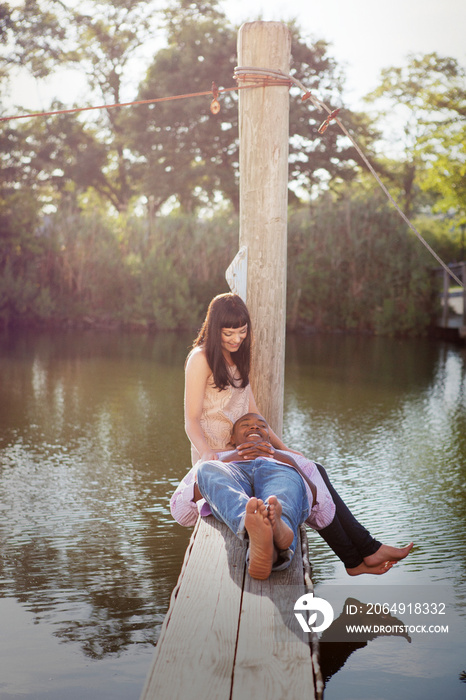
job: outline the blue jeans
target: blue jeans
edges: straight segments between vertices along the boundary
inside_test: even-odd
[[[335,516],[332,523],[318,532],[344,564],[346,568],[354,568],[361,564],[364,558],[376,552],[382,544],[375,540],[367,530],[356,520],[331,483],[325,469],[317,463],[317,467],[329,490],[336,506]]]
[[[218,461],[211,461],[200,464],[197,473],[197,481],[200,492],[209,505],[214,516],[228,526],[236,536],[243,540],[247,535],[244,525],[246,504],[253,495],[267,503],[268,497],[274,494],[282,505],[282,520],[293,530],[294,538],[289,549],[281,553],[274,570],[284,569],[289,565],[296,549],[298,527],[308,517],[309,505],[305,487],[302,478],[293,467],[262,458],[252,460],[225,463]]]

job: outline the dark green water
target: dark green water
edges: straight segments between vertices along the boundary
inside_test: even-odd
[[[191,338],[172,334],[153,337],[114,334],[9,332],[0,335],[0,532],[1,550],[0,593],[0,698],[131,700],[139,697],[170,595],[180,569],[190,532],[172,521],[168,510],[169,495],[189,466],[189,446],[183,430],[183,364]],[[378,635],[362,644],[322,645],[323,663],[328,676],[325,700],[413,698],[466,698],[465,612],[466,516],[466,349],[440,343],[331,336],[288,339],[284,441],[325,464],[335,485],[364,524],[384,542],[402,545],[413,539],[417,545],[410,557],[383,577],[349,578],[338,560],[314,532],[309,537],[317,595],[332,585],[338,599],[353,595],[362,601],[381,600],[388,590],[401,601],[408,591],[428,592],[448,606],[449,634]]]

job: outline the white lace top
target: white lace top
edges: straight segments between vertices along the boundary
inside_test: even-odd
[[[230,441],[231,431],[234,423],[244,414],[248,413],[249,409],[251,390],[250,384],[244,388],[237,386],[228,385],[225,389],[220,391],[214,386],[213,375],[210,375],[207,381],[203,408],[200,423],[210,447],[216,452],[225,450],[231,446]],[[238,375],[236,365],[227,367],[235,383],[240,384],[241,380]],[[193,465],[199,460],[200,456],[195,447],[191,443],[191,456]]]

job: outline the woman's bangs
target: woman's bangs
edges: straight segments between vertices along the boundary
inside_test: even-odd
[[[249,324],[249,319],[247,315],[243,309],[238,308],[228,309],[224,316],[222,320],[222,328],[230,328],[234,329],[241,328]]]

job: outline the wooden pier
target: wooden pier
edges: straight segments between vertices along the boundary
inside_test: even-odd
[[[462,281],[463,287],[462,289],[454,285],[452,290],[452,279],[446,270],[442,268],[435,268],[433,271],[436,276],[442,279],[441,306],[441,317],[437,320],[436,327],[436,335],[445,339],[454,340],[466,341],[466,261],[449,265],[449,267],[457,276]]]
[[[265,581],[253,580],[246,571],[246,546],[225,526],[211,516],[198,520],[190,541],[177,585],[174,590],[142,695],[140,700],[243,700],[250,697],[259,700],[283,700],[291,698],[320,699],[323,694],[323,683],[318,660],[318,640],[314,635],[308,644],[296,630],[293,608],[298,596],[312,589],[307,552],[306,529],[301,528],[301,551],[297,551],[288,570],[274,573]]]

